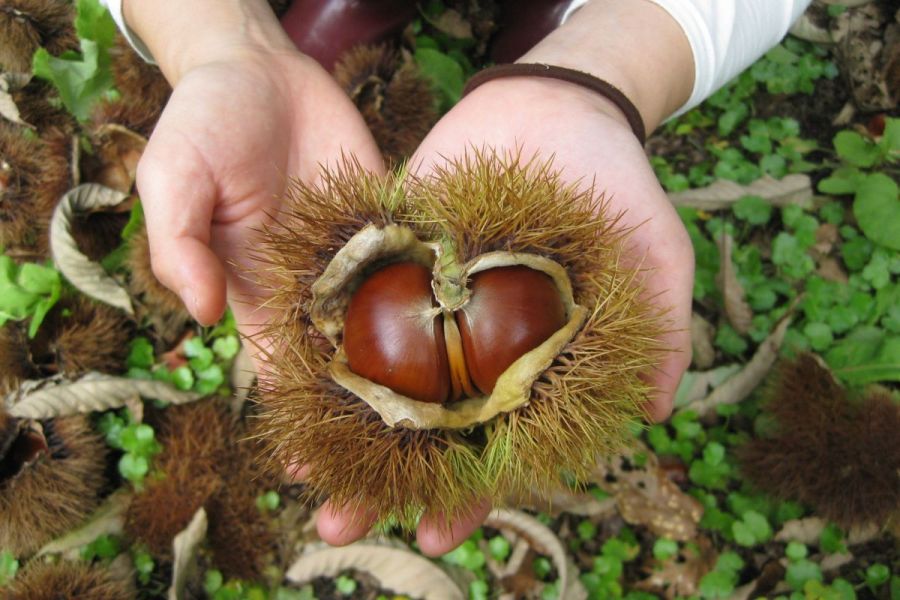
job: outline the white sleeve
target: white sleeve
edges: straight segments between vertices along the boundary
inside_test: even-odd
[[[672,116],[679,115],[696,106],[746,68],[783,38],[795,20],[801,16],[812,0],[650,0],[668,12],[678,23],[683,30],[690,44],[694,57],[695,77],[693,90],[688,102]]]
[[[155,64],[152,54],[148,48],[132,30],[125,24],[122,8],[123,0],[100,0],[101,4],[105,5],[123,35],[135,51],[147,62],[151,64]]]

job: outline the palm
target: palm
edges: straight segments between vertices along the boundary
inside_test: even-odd
[[[201,322],[214,321],[224,308],[225,286],[244,333],[251,334],[265,317],[240,299],[258,298],[261,291],[239,275],[241,270],[250,267],[248,253],[254,232],[277,210],[290,176],[313,181],[321,163],[335,163],[344,151],[356,155],[366,168],[381,169],[381,157],[361,117],[328,75],[299,55],[278,57],[279,65],[213,63],[191,71],[178,84],[141,161],[138,184],[145,204],[156,270],[162,281],[180,293],[189,285],[196,296],[197,307],[188,306]]]

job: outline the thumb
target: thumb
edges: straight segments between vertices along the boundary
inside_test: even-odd
[[[165,137],[155,136],[150,142],[138,166],[137,185],[144,211],[150,245],[151,261],[153,272],[159,281],[179,296],[192,316],[203,325],[214,324],[222,315],[225,308],[225,269],[209,246],[212,215],[216,200],[216,186],[213,175],[200,157],[190,148],[171,144]]]

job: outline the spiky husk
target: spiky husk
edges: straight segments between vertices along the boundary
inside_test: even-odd
[[[56,328],[55,340],[51,344],[50,350],[55,357],[55,363],[58,371],[70,377],[76,377],[91,371],[114,374],[124,371],[133,325],[128,316],[122,311],[107,305],[97,303],[80,296],[79,298],[66,304],[66,315],[60,315]]]
[[[399,163],[411,155],[437,120],[436,99],[430,82],[420,72],[413,61],[405,61],[401,54],[385,45],[356,46],[345,53],[334,68],[334,77],[355,103],[365,120],[385,158],[392,163]]]
[[[110,569],[100,565],[93,565],[85,562],[63,560],[56,563],[41,559],[35,559],[27,564],[16,576],[8,587],[0,591],[4,599],[13,600],[52,600],[67,599],[90,600],[132,600],[137,596],[131,580],[116,577]]]
[[[245,431],[220,399],[212,399],[188,405],[167,408],[158,429],[163,450],[155,459],[154,474],[141,492],[134,497],[126,514],[125,531],[133,539],[145,544],[156,558],[172,561],[172,542],[176,534],[183,530],[200,507],[206,508],[209,523],[207,536],[213,556],[213,563],[229,577],[254,578],[261,574],[264,554],[273,546],[272,534],[256,506],[256,497],[275,485],[272,477],[259,467],[252,442],[244,441]]]
[[[152,270],[148,235],[145,227],[141,226],[131,236],[128,243],[129,247],[126,264],[130,272],[129,285],[132,295],[139,296],[147,311],[156,322],[154,322],[158,334],[165,339],[172,339],[182,330],[191,317],[178,296],[158,281]]]
[[[22,381],[30,378],[33,374],[33,366],[29,358],[28,342],[25,333],[17,323],[9,322],[0,328],[0,396],[4,396],[11,391],[17,388]]]
[[[122,125],[145,136],[149,137],[172,91],[170,86],[157,66],[149,64],[137,54],[120,33],[110,51],[114,81],[121,95],[119,100],[111,102],[103,102],[94,110],[93,119],[95,123],[114,123]]]
[[[382,518],[394,517],[409,527],[422,509],[452,517],[486,496],[499,503],[510,492],[552,488],[559,483],[560,474],[587,475],[599,457],[621,445],[628,425],[640,417],[648,389],[638,376],[653,365],[665,348],[657,341],[665,326],[661,312],[643,296],[640,272],[620,259],[626,237],[600,195],[563,184],[551,164],[482,152],[450,164],[425,180],[391,178],[382,183],[354,169],[326,174],[319,188],[292,187],[285,211],[266,233],[260,260],[267,264],[265,284],[274,292],[270,305],[283,314],[264,335],[276,343],[267,364],[270,372],[261,377],[261,435],[269,444],[271,455],[283,463],[308,464],[311,492],[339,504],[367,505]],[[578,303],[592,310],[586,325],[533,387],[529,404],[468,432],[389,428],[366,403],[330,381],[325,368],[332,352],[309,324],[310,287],[334,253],[367,223],[407,225],[423,240],[452,239],[461,262],[490,251],[528,252],[552,258],[568,269]]]
[[[0,9],[0,64],[4,71],[31,73],[32,55],[42,45],[52,55],[57,55],[67,50],[77,50],[79,45],[73,24],[74,13],[72,3],[65,0],[8,0]]]
[[[771,437],[752,440],[741,449],[739,457],[743,472],[757,487],[779,498],[798,501],[813,507],[818,514],[846,528],[856,525],[882,525],[900,506],[900,407],[884,392],[873,391],[860,398],[851,398],[814,356],[807,354],[782,364],[767,390],[766,409],[777,421],[777,430]]]
[[[85,417],[75,416],[42,422],[50,453],[43,456],[16,476],[0,482],[0,547],[18,556],[28,555],[50,540],[82,522],[99,505],[101,489],[105,483],[106,447],[99,435],[95,433]]]
[[[4,171],[0,187],[0,245],[11,255],[20,260],[41,260],[49,255],[48,234],[49,222],[59,198],[68,190],[71,180],[69,164],[71,141],[64,133],[53,129],[40,138],[25,137],[23,129],[7,123],[0,122],[0,166]]]

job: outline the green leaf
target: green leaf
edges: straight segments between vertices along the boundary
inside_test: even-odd
[[[728,324],[724,324],[717,330],[714,342],[717,347],[727,354],[735,356],[741,356],[748,349],[748,343],[741,335]]]
[[[887,335],[885,331],[877,327],[867,325],[858,327],[842,340],[840,340],[826,353],[824,358],[837,376],[848,384],[863,385],[880,381],[900,381],[900,335]]]
[[[704,461],[711,466],[717,466],[721,464],[725,456],[725,448],[719,442],[711,442],[704,448],[703,455]]]
[[[469,600],[488,600],[490,597],[490,590],[486,581],[482,580],[475,580],[470,583],[469,588]]]
[[[546,579],[552,571],[552,563],[545,557],[538,557],[533,561],[532,568],[537,578],[542,580]]]
[[[887,582],[889,579],[891,574],[888,566],[881,563],[876,563],[869,566],[866,571],[866,583],[871,587],[876,588]]]
[[[700,581],[699,590],[703,598],[727,598],[731,596],[737,582],[737,577],[734,573],[715,570],[704,575]]]
[[[77,15],[75,21],[76,31],[79,37],[95,41],[103,48],[110,48],[115,43],[116,26],[111,16],[104,6],[97,0],[77,0]]]
[[[135,368],[149,369],[153,366],[155,358],[154,353],[154,349],[149,340],[142,336],[132,339],[129,352],[126,363],[128,367]]]
[[[790,541],[786,547],[785,554],[791,561],[797,561],[805,558],[808,554],[808,550],[805,544],[795,541]]]
[[[172,381],[176,388],[183,391],[191,390],[194,384],[194,375],[190,368],[186,365],[179,367],[172,372]]]
[[[678,543],[673,540],[665,538],[660,538],[655,541],[653,548],[653,555],[658,560],[665,560],[675,556],[678,552]]]
[[[580,540],[585,541],[589,541],[595,538],[597,534],[597,529],[595,524],[588,520],[582,520],[577,527],[577,533]]]
[[[270,490],[256,498],[256,502],[257,508],[262,512],[273,512],[279,507],[281,499],[278,493],[274,490]]]
[[[335,579],[335,586],[337,591],[344,596],[351,596],[357,590],[357,583],[353,578],[343,575],[341,575]]]
[[[785,580],[791,588],[798,591],[803,589],[805,583],[810,580],[821,581],[823,577],[820,566],[816,563],[804,558],[793,562],[788,566],[785,577]]]
[[[836,195],[843,195],[855,193],[859,185],[866,176],[865,174],[855,167],[844,166],[837,169],[828,177],[820,181],[818,185],[818,189],[821,193]]]
[[[465,81],[464,71],[460,64],[440,51],[432,48],[418,47],[414,53],[414,59],[423,75],[430,79],[444,97],[444,106],[448,107],[458,102],[461,96]]]
[[[740,219],[746,221],[752,225],[763,225],[767,223],[771,217],[772,211],[772,206],[762,198],[758,196],[744,196],[734,204],[733,209],[735,216]]]
[[[830,347],[834,340],[833,334],[831,328],[826,323],[807,323],[802,331],[810,342],[812,349],[820,353]]]
[[[8,584],[15,576],[19,567],[19,563],[11,551],[5,550],[0,553],[0,588]]]
[[[205,571],[204,586],[204,590],[209,594],[213,594],[221,588],[224,582],[223,576],[221,572],[214,569]]]
[[[112,88],[113,81],[105,50],[101,58],[101,49],[97,42],[87,39],[80,40],[81,56],[69,53],[59,57],[52,56],[43,48],[39,48],[33,58],[32,68],[35,75],[50,82],[56,87],[67,110],[80,121],[87,121],[93,104]]]
[[[226,361],[234,358],[240,350],[240,343],[236,335],[230,335],[218,338],[213,342],[212,349],[219,358]]]
[[[742,521],[735,521],[732,525],[732,532],[736,543],[745,547],[751,547],[757,544],[757,539],[753,534],[748,525]]]
[[[147,585],[155,568],[155,563],[151,555],[147,551],[142,549],[133,552],[133,563],[138,576],[139,581],[144,585]]]
[[[900,118],[888,118],[885,124],[885,128],[881,142],[883,149],[886,153],[900,153]]]
[[[894,250],[900,250],[900,238],[897,234],[900,229],[900,201],[897,183],[885,174],[877,173],[868,176],[860,185],[856,193],[853,206],[853,212],[863,233],[872,241]]]
[[[149,470],[149,461],[143,456],[137,455],[130,453],[126,453],[121,458],[118,464],[119,471],[123,477],[134,483],[142,482]]]
[[[842,553],[847,551],[846,545],[843,541],[843,533],[839,527],[833,523],[828,523],[821,533],[820,538],[819,545],[822,551],[828,553]]]
[[[118,538],[110,535],[101,535],[87,545],[82,548],[81,554],[83,559],[89,561],[96,559],[113,559],[121,553],[121,547]]]
[[[503,563],[508,558],[511,551],[511,546],[508,540],[503,535],[497,535],[490,539],[488,543],[489,552],[494,560]]]
[[[833,139],[834,146],[839,156],[845,161],[851,165],[859,167],[870,167],[880,162],[882,155],[881,149],[870,141],[854,131],[845,130],[837,133]]]

